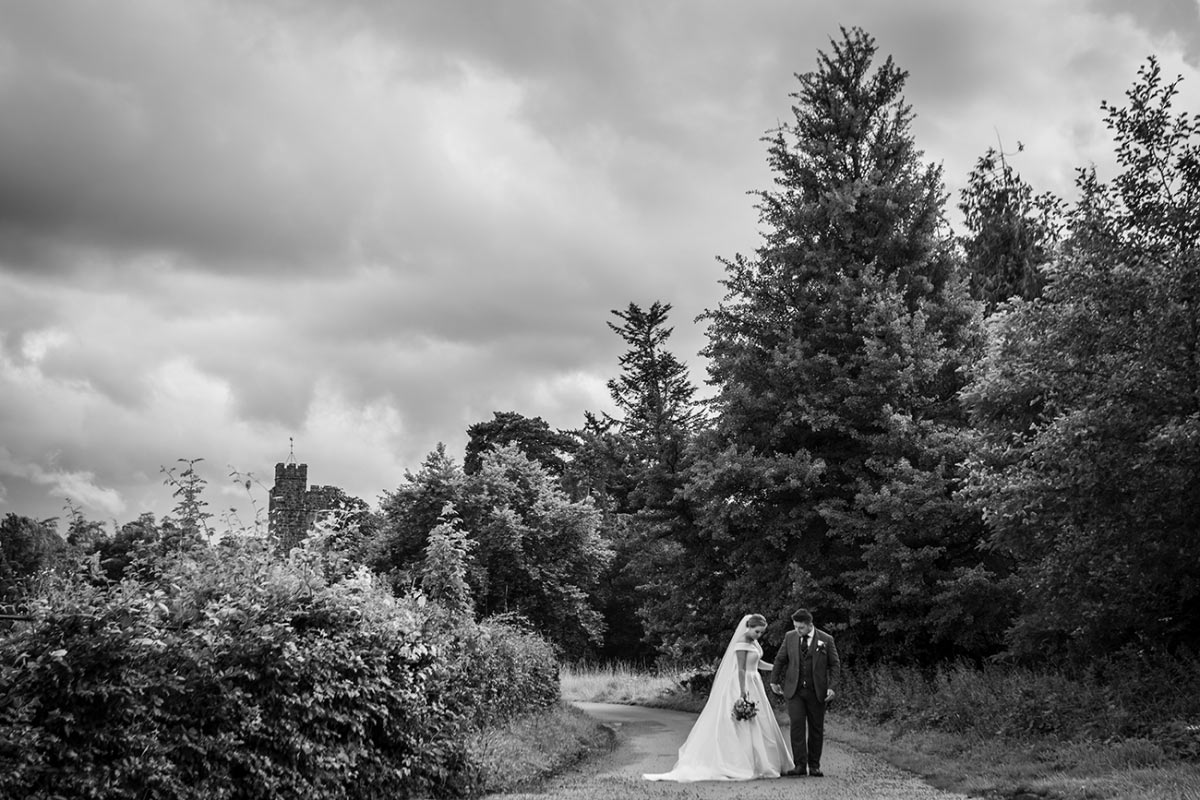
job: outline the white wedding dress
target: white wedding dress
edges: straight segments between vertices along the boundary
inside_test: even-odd
[[[758,668],[762,653],[761,646],[756,642],[745,642],[748,614],[740,623],[717,671],[709,698],[680,750],[677,762],[668,773],[642,775],[646,780],[688,782],[712,780],[749,780],[761,778],[777,778],[794,767],[789,739],[782,733],[772,709]],[[752,720],[734,721],[733,704],[740,696],[736,653],[746,651],[746,679],[748,699],[756,703],[758,712]]]

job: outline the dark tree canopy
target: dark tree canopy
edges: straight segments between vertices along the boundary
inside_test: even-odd
[[[992,548],[1015,559],[1023,603],[1011,640],[1019,653],[1035,653],[1047,648],[1088,658],[1125,644],[1157,643],[1200,647],[1200,502],[1200,179],[1200,115],[1172,113],[1176,83],[1166,83],[1152,58],[1128,93],[1125,107],[1103,106],[1115,142],[1119,172],[1110,183],[1101,182],[1093,169],[1079,171],[1079,200],[1069,213],[1064,252],[1047,267],[1048,281],[1039,300],[1018,303],[995,317],[991,347],[966,395],[985,444],[973,474],[972,494],[993,528]]]
[[[475,474],[480,468],[483,453],[503,445],[516,445],[527,457],[536,461],[556,475],[561,476],[565,472],[567,458],[573,453],[577,446],[575,439],[566,433],[552,429],[541,417],[526,417],[514,411],[494,412],[492,420],[473,424],[467,429],[468,441],[465,451],[463,469],[468,474]]]

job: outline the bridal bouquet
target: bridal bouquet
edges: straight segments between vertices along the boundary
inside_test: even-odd
[[[751,720],[756,716],[757,712],[756,703],[742,698],[738,698],[733,705],[733,718],[737,721]]]

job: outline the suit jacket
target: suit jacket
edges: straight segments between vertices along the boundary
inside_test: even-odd
[[[829,690],[834,687],[840,667],[840,663],[833,637],[823,631],[814,628],[809,641],[809,655],[813,663],[813,680],[816,697],[824,703]],[[785,697],[790,698],[799,691],[801,662],[800,653],[800,634],[794,629],[786,633],[783,644],[775,657],[770,682],[774,684],[782,684]]]

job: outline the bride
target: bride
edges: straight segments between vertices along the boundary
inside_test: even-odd
[[[668,773],[642,775],[645,779],[686,782],[708,780],[749,780],[757,778],[776,778],[793,769],[794,764],[789,741],[783,734],[774,715],[759,670],[771,670],[774,666],[761,660],[762,648],[758,641],[767,626],[767,620],[757,613],[742,618],[728,646],[715,676],[709,698],[680,750],[677,762]],[[734,720],[734,705],[741,698],[756,704],[757,714],[750,720]]]

